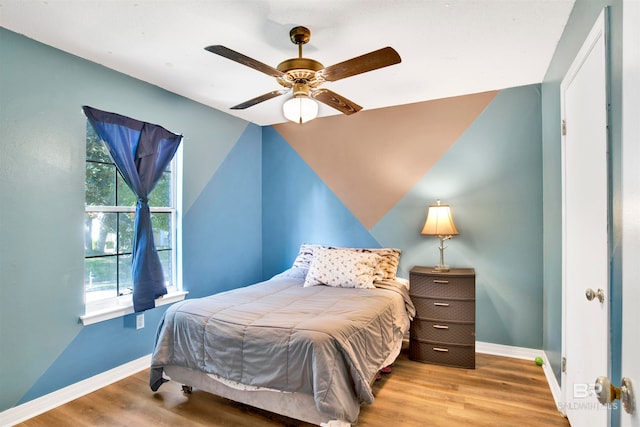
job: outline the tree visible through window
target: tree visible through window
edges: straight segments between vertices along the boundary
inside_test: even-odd
[[[84,230],[85,265],[85,303],[92,303],[111,299],[132,293],[132,285],[131,265],[135,215],[136,197],[123,180],[106,149],[89,122],[87,122],[86,141],[85,219]],[[170,289],[176,285],[175,271],[176,259],[175,242],[176,238],[175,179],[175,158],[150,195],[149,201],[155,245],[162,264],[166,286]]]

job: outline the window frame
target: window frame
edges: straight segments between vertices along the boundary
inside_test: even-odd
[[[181,216],[183,179],[182,174],[182,143],[178,148],[171,163],[171,200],[173,200],[173,207],[150,207],[150,213],[170,213],[172,227],[171,231],[172,237],[171,259],[172,267],[171,278],[172,286],[167,287],[167,294],[156,299],[155,306],[157,307],[179,301],[184,299],[188,293],[182,290],[182,223]],[[86,294],[86,284],[83,273],[83,295],[85,314],[79,317],[84,326],[134,313],[131,293],[103,299],[96,301],[87,301]],[[89,212],[122,213],[135,213],[136,206],[87,206],[85,194],[85,214]],[[85,153],[85,169],[88,161]],[[85,174],[85,185],[87,179]]]

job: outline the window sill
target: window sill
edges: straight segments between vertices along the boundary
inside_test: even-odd
[[[128,303],[90,312],[80,316],[80,319],[85,326],[135,313],[134,312],[132,300],[127,302]],[[180,301],[185,299],[188,292],[184,291],[177,291],[165,295],[155,300],[155,306],[158,307]]]

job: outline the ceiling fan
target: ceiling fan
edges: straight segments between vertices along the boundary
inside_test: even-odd
[[[318,110],[318,105],[313,100],[321,102],[345,114],[349,115],[360,111],[362,107],[350,100],[328,89],[319,87],[326,81],[332,82],[399,63],[401,59],[398,53],[391,47],[387,47],[326,67],[314,59],[302,57],[302,46],[310,41],[310,30],[302,26],[297,26],[290,30],[290,40],[298,46],[298,57],[284,60],[275,68],[226,47],[219,45],[207,46],[206,50],[244,65],[276,78],[283,89],[271,91],[230,108],[238,110],[245,109],[275,97],[283,95],[292,91],[294,96],[284,104],[283,108],[285,115],[288,119],[296,122],[303,123],[316,117]]]

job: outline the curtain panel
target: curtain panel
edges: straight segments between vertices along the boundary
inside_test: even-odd
[[[151,192],[172,160],[182,139],[182,135],[175,134],[158,125],[144,122],[114,113],[102,111],[88,106],[83,106],[84,112],[95,131],[106,147],[121,176],[137,197],[132,260],[133,299],[134,311],[139,312],[155,307],[155,299],[167,293],[162,267],[154,242],[148,198]]]

